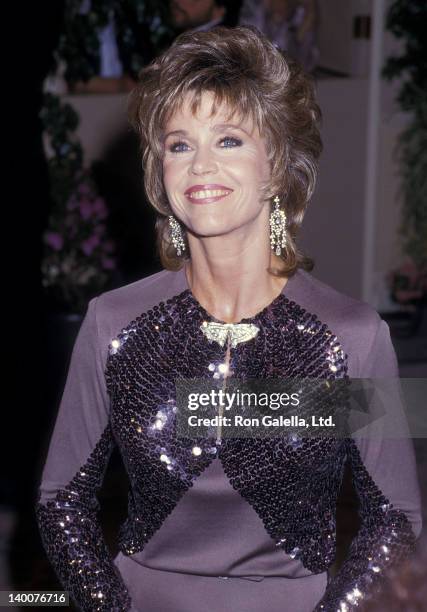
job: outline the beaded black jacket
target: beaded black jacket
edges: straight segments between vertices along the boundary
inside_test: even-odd
[[[274,549],[287,561],[295,560],[306,574],[327,572],[335,559],[336,504],[346,461],[350,464],[359,506],[360,528],[337,575],[328,577],[326,590],[315,611],[359,610],[361,603],[381,586],[385,572],[409,555],[421,530],[419,495],[412,444],[407,438],[391,440],[378,436],[373,440],[349,436],[345,438],[213,438],[187,439],[176,436],[176,379],[220,377],[226,347],[202,333],[203,323],[215,321],[195,299],[186,283],[185,272],[162,272],[92,300],[75,344],[68,376],[39,489],[36,515],[44,546],[62,584],[81,610],[133,610],[130,593],[112,560],[98,518],[99,503],[97,497],[112,450],[117,444],[129,477],[128,517],[120,528],[119,547],[123,555],[143,555],[146,545],[159,533],[183,496],[190,495],[194,483],[214,460],[219,460],[232,487],[256,512]],[[371,307],[341,295],[301,270],[289,280],[282,294],[255,316],[239,323],[257,326],[256,336],[231,346],[229,366],[238,379],[302,377],[329,379],[396,376],[396,362],[387,327]]]

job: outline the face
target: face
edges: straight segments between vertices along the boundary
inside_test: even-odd
[[[189,28],[196,27],[223,16],[226,8],[218,6],[214,0],[170,0],[170,13],[173,25],[178,28]]]
[[[210,118],[213,96],[210,92],[203,92],[197,117],[192,114],[189,94],[179,111],[167,122],[164,133],[163,181],[173,213],[191,233],[198,237],[219,236],[237,232],[249,233],[262,213],[264,220],[267,203],[261,199],[260,188],[263,183],[268,183],[270,176],[270,166],[267,156],[264,139],[250,120],[243,120],[235,116],[230,119],[226,107],[222,106]]]

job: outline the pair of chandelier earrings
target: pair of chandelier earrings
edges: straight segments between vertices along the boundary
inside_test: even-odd
[[[280,256],[286,245],[286,215],[283,209],[280,208],[280,201],[278,196],[275,196],[274,200],[274,209],[270,214],[270,240],[271,248],[277,256]],[[176,250],[178,256],[181,256],[182,252],[185,251],[185,244],[182,229],[179,223],[172,214],[168,217],[171,234],[171,241]]]

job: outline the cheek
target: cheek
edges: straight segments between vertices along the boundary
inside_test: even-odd
[[[166,191],[172,191],[176,185],[178,180],[179,172],[177,167],[175,164],[167,162],[163,164],[163,181]]]
[[[248,175],[250,173],[254,179],[261,179],[269,174],[270,166],[266,149],[261,143],[252,147],[250,151],[246,151],[245,158],[242,158],[242,165],[246,166]]]
[[[249,188],[255,188],[264,182],[269,180],[271,174],[269,161],[261,158],[255,155],[251,160],[247,160],[246,164],[242,164],[238,171],[242,184],[246,185]]]
[[[265,149],[259,151],[259,165],[258,163],[259,170],[259,174],[260,180],[268,180],[271,175],[271,164],[268,157],[267,153]]]

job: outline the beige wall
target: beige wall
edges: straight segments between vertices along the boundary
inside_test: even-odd
[[[396,159],[396,146],[400,135],[410,121],[410,116],[401,112],[396,97],[401,86],[401,79],[396,79],[390,83],[382,79],[381,94],[381,113],[379,131],[379,157],[377,181],[377,199],[376,216],[377,220],[375,252],[375,268],[373,272],[374,296],[374,302],[378,309],[385,310],[398,309],[397,305],[390,300],[387,277],[391,270],[402,262],[401,244],[398,232],[401,216],[400,169]],[[400,55],[402,48],[402,41],[385,31],[383,42],[383,62],[392,55]],[[387,7],[391,6],[392,0],[386,0]]]
[[[323,67],[336,70],[345,73],[349,73],[351,64],[351,51],[352,19],[351,2],[344,0],[318,0],[319,12],[319,26],[318,39],[320,55],[319,63]]]
[[[319,24],[318,39],[320,55],[319,65],[331,69],[350,75],[368,76],[370,40],[365,39],[353,39],[354,17],[362,15],[371,15],[373,7],[373,0],[318,0],[319,12]]]
[[[83,146],[86,164],[89,165],[92,161],[102,158],[103,154],[125,131],[129,129],[126,117],[126,109],[127,95],[72,95],[64,97],[64,101],[71,104],[80,115],[80,124],[77,135]]]
[[[314,274],[337,289],[355,297],[360,298],[362,289],[362,268],[365,157],[366,139],[367,81],[363,79],[329,79],[318,82],[318,96],[323,114],[322,135],[324,146],[317,189],[309,208],[303,227],[302,244],[316,262]]]
[[[395,158],[395,152],[398,136],[408,123],[408,117],[402,114],[397,114],[391,118],[384,118],[380,130],[380,154],[378,178],[378,195],[377,212],[378,225],[376,233],[374,282],[375,290],[375,302],[380,309],[388,310],[397,308],[395,304],[390,301],[389,292],[386,279],[389,272],[400,264],[402,260],[401,247],[398,232],[401,214],[400,179],[399,166]]]

